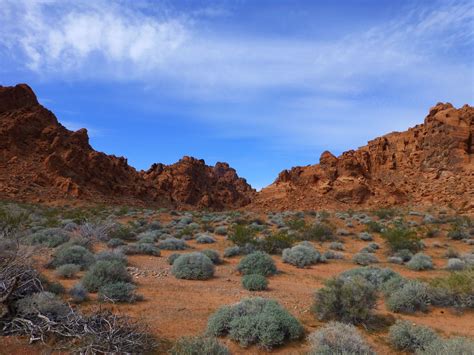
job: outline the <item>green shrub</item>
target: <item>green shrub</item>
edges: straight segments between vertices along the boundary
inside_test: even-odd
[[[97,262],[87,271],[83,278],[82,283],[86,289],[90,292],[96,292],[102,286],[119,282],[130,282],[131,278],[126,269],[123,263],[116,261],[108,261],[102,260]]]
[[[439,306],[455,307],[459,309],[470,308],[474,308],[474,270],[463,270],[465,271],[453,272],[446,276],[432,279],[429,284],[430,290],[430,296],[432,304]]]
[[[190,248],[189,247],[184,240],[179,239],[171,237],[172,238],[167,238],[163,240],[158,243],[158,247],[159,249],[168,250],[184,250],[188,248]]]
[[[231,246],[233,247],[229,247],[224,250],[224,257],[228,258],[231,257],[240,255],[241,251],[241,248],[238,246]]]
[[[49,265],[52,267],[58,267],[62,265],[69,264],[74,264],[79,265],[82,269],[86,269],[95,262],[94,255],[88,250],[85,247],[77,245],[66,247],[62,247],[57,250],[53,256],[53,258]]]
[[[44,229],[37,232],[27,237],[26,242],[31,245],[39,245],[47,247],[54,248],[60,245],[65,243],[69,240],[69,236],[66,232],[59,228],[47,228],[49,229]]]
[[[447,235],[448,237],[449,238],[455,240],[460,240],[469,238],[469,235],[460,224],[454,223],[449,231]]]
[[[116,250],[110,251],[106,250],[98,253],[95,256],[95,258],[96,262],[101,261],[116,261],[122,263],[123,265],[127,265],[127,258],[123,252],[122,250],[118,249]]]
[[[67,278],[72,278],[76,276],[77,274],[81,269],[80,265],[72,264],[64,264],[55,269],[55,273],[58,277]]]
[[[280,232],[272,234],[262,239],[260,239],[256,246],[258,249],[263,251],[269,254],[276,254],[281,253],[283,249],[291,247],[295,243],[295,239],[286,232],[281,230]]]
[[[249,275],[244,275],[242,278],[242,285],[246,290],[253,291],[262,291],[267,289],[268,283],[268,282],[265,276],[257,274],[247,274]]]
[[[204,249],[206,250],[201,250],[200,252],[205,255],[216,265],[220,264],[222,261],[219,254],[216,250],[210,249]]]
[[[401,258],[403,262],[405,262],[409,261],[413,257],[413,253],[410,250],[406,249],[402,249],[398,251],[393,255]]]
[[[424,350],[420,350],[415,353],[418,355],[467,355],[474,354],[474,341],[471,339],[460,337],[457,337],[445,340],[438,339],[427,345]]]
[[[386,242],[391,251],[395,253],[403,249],[406,249],[414,253],[419,251],[422,246],[421,241],[416,234],[417,233],[413,230],[402,227],[396,227],[385,230],[382,234],[382,237]]]
[[[360,275],[353,277],[340,277],[331,279],[325,282],[325,286],[317,291],[315,295],[315,301],[313,310],[320,320],[336,320],[348,323],[361,323],[365,322],[371,317],[372,311],[375,308],[377,296],[376,288]]]
[[[111,248],[114,248],[125,245],[125,242],[123,240],[116,238],[112,238],[107,242],[107,246]]]
[[[207,234],[201,234],[196,238],[196,242],[202,244],[209,244],[214,243],[217,241],[213,237]]]
[[[216,338],[212,337],[197,336],[195,337],[184,337],[178,340],[170,351],[170,355],[229,355],[231,354],[227,347],[221,344]]]
[[[173,265],[174,261],[182,254],[175,253],[173,253],[169,255],[167,259],[169,265]]]
[[[298,235],[301,240],[322,242],[336,239],[334,232],[334,228],[326,223],[317,223],[305,229]]]
[[[246,256],[241,260],[236,269],[243,275],[252,274],[260,274],[264,276],[274,275],[277,271],[276,266],[270,255],[262,252],[257,251]]]
[[[390,293],[386,301],[387,308],[392,312],[409,313],[413,313],[417,311],[426,311],[430,303],[430,295],[428,285],[422,282],[414,280],[409,280],[401,283],[401,287]]]
[[[309,355],[331,355],[335,354],[366,355],[375,355],[375,353],[363,338],[357,329],[357,328],[350,324],[346,324],[332,321],[325,326],[310,334],[308,338],[311,348]]]
[[[387,208],[380,208],[382,209],[378,209],[371,212],[380,219],[388,219],[393,218],[396,214],[396,210]]]
[[[132,303],[140,299],[135,292],[136,288],[133,284],[126,282],[117,282],[104,285],[99,288],[98,293],[99,300],[105,302],[115,302]]]
[[[437,335],[431,328],[424,326],[416,325],[409,321],[399,320],[389,328],[389,340],[394,348],[400,351],[414,352],[417,350],[423,350],[434,341],[438,339]]]
[[[208,322],[208,333],[214,336],[219,336],[228,335],[232,339],[239,342],[240,345],[245,347],[254,344],[262,347],[268,349],[284,344],[285,341],[299,339],[303,334],[303,328],[300,322],[274,300],[261,298],[251,298],[245,299],[235,305],[222,307],[215,313],[210,318]]]
[[[223,235],[221,236],[227,235],[227,227],[225,226],[219,226],[215,228],[215,233],[218,235]]]
[[[135,240],[136,236],[133,230],[130,226],[126,226],[118,224],[115,227],[110,230],[109,235],[110,238],[114,238],[124,240],[130,241]]]
[[[354,255],[352,259],[354,263],[365,266],[370,264],[377,263],[379,262],[376,256],[370,253],[366,252],[361,252],[354,254]]]
[[[342,251],[344,250],[344,244],[340,242],[331,242],[329,246],[329,249],[333,250]]]
[[[291,264],[296,266],[299,268],[304,268],[311,265],[315,264],[321,260],[321,255],[314,247],[305,245],[295,245],[297,246],[283,250],[282,258],[283,262]]]
[[[378,233],[382,232],[383,228],[383,225],[375,221],[370,221],[366,223],[366,225],[367,231],[371,233]]]
[[[228,240],[235,244],[237,246],[244,246],[247,244],[256,244],[256,230],[252,227],[245,225],[241,224],[237,224],[232,227]]]
[[[374,287],[378,290],[382,288],[384,284],[393,279],[401,277],[400,275],[394,271],[389,268],[382,268],[371,266],[367,266],[348,270],[340,274],[339,277],[344,278],[352,278],[360,276],[370,283]]]
[[[172,273],[175,277],[179,279],[198,280],[205,280],[211,278],[214,274],[215,268],[213,262],[207,256],[203,254],[198,252],[193,253],[180,255],[174,262],[172,266]]]
[[[433,269],[433,265],[431,257],[422,253],[417,253],[412,257],[410,261],[406,264],[409,269],[419,271]]]

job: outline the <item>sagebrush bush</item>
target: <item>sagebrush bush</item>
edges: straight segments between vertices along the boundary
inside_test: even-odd
[[[241,259],[236,269],[243,275],[252,274],[260,274],[264,276],[274,275],[277,271],[276,265],[270,255],[259,251],[257,251],[248,255]]]
[[[396,227],[385,230],[382,234],[382,238],[384,239],[391,250],[394,253],[400,250],[405,249],[415,253],[419,251],[422,246],[421,241],[414,230],[402,227]]]
[[[64,264],[56,268],[55,272],[56,276],[63,278],[74,278],[81,269],[81,266],[76,264]]]
[[[126,255],[145,255],[160,256],[161,252],[159,248],[157,248],[154,244],[148,243],[137,243],[133,244],[129,244],[122,249]]]
[[[107,246],[111,248],[114,248],[125,245],[125,242],[123,240],[116,238],[112,238],[107,242]]]
[[[406,264],[409,269],[419,271],[428,270],[433,269],[433,265],[432,258],[429,256],[425,254],[421,253],[416,253],[410,260],[407,264]]]
[[[370,264],[377,263],[379,262],[376,256],[370,253],[366,252],[361,252],[354,254],[354,255],[352,259],[353,262],[359,265],[365,266]]]
[[[54,321],[60,320],[66,316],[69,312],[69,307],[60,299],[54,294],[50,292],[39,292],[23,298],[19,300],[15,303],[15,310],[18,315],[27,318],[30,316],[34,316],[40,313]]]
[[[344,250],[344,244],[340,242],[331,242],[329,246],[329,249],[333,250],[342,251]]]
[[[207,234],[201,234],[196,238],[196,242],[202,244],[209,244],[214,243],[217,241],[213,237]]]
[[[117,250],[110,251],[106,250],[95,254],[95,260],[98,261],[116,261],[121,263],[124,265],[128,264],[127,263],[127,258],[121,249],[115,249]]]
[[[259,239],[255,246],[256,248],[269,254],[276,254],[281,253],[284,249],[292,246],[295,242],[295,238],[291,236],[285,231],[279,231],[278,233],[274,233],[269,235],[262,239]]]
[[[327,250],[329,251],[324,252],[321,257],[321,261],[333,259],[340,259],[340,260],[345,258],[345,256],[343,253],[339,252],[335,252],[331,250]]]
[[[130,241],[135,240],[136,236],[133,230],[130,226],[125,226],[120,224],[116,224],[113,228],[112,227],[108,234],[109,238],[113,238]]]
[[[207,329],[208,333],[214,336],[221,336],[228,335],[232,339],[239,342],[240,345],[245,347],[254,344],[267,349],[284,344],[285,341],[299,339],[303,334],[303,328],[299,321],[294,317],[277,302],[275,300],[260,298],[250,298],[233,305],[222,307],[209,318]]]
[[[462,260],[458,258],[450,258],[447,263],[446,269],[453,271],[458,271],[462,270],[466,267],[466,263]]]
[[[413,254],[410,250],[406,249],[400,249],[402,250],[398,250],[394,255],[394,256],[399,257],[405,262],[409,261],[413,256]]]
[[[384,227],[383,226],[382,224],[375,221],[368,221],[366,224],[367,231],[373,233],[378,233],[382,232]],[[368,239],[362,239],[365,240],[370,240]]]
[[[302,245],[295,245],[297,246],[283,250],[282,257],[283,262],[291,264],[299,268],[303,268],[315,264],[320,261],[321,257],[320,253],[312,246]]]
[[[394,348],[401,351],[414,352],[417,350],[424,350],[434,341],[438,339],[437,335],[431,328],[424,326],[413,324],[411,321],[399,320],[389,328],[389,341]]]
[[[233,247],[229,247],[224,250],[224,257],[228,258],[231,257],[240,255],[241,251],[241,248],[238,246],[231,246]]]
[[[262,291],[267,289],[268,285],[268,281],[265,276],[257,274],[249,274],[243,276],[241,282],[242,282],[242,286],[247,290],[252,291]]]
[[[39,245],[54,248],[58,246],[67,242],[70,238],[69,234],[63,230],[59,228],[47,228],[34,233],[26,238],[26,243],[33,245]]]
[[[62,265],[69,264],[74,264],[79,265],[82,269],[86,269],[95,262],[94,256],[89,250],[82,246],[76,245],[71,246],[59,248],[55,253],[51,262],[50,261],[50,266],[54,267],[58,267]]]
[[[381,289],[382,286],[389,281],[395,278],[399,278],[401,276],[390,268],[382,268],[371,266],[367,266],[365,267],[360,267],[348,270],[340,274],[339,277],[344,278],[353,278],[359,276],[363,278],[367,281],[373,286],[377,289]]]
[[[128,282],[115,282],[117,283],[112,283],[101,286],[98,290],[98,297],[100,301],[107,302],[115,302],[132,303],[140,299],[135,292],[136,288],[134,285]]]
[[[169,255],[167,259],[169,265],[173,265],[174,261],[182,254],[175,253],[173,253]]]
[[[392,291],[386,300],[387,307],[390,311],[398,313],[413,313],[417,311],[421,311],[423,312],[427,310],[430,304],[430,292],[427,284],[416,280],[410,280],[401,283],[401,287]]]
[[[123,263],[114,260],[110,261],[101,260],[95,263],[87,272],[82,279],[82,283],[86,289],[90,292],[96,292],[102,286],[119,282],[131,282],[131,277],[127,271]]]
[[[229,355],[231,354],[228,348],[220,343],[216,338],[212,337],[200,336],[194,337],[184,337],[180,339],[176,342],[172,348],[169,353],[172,355]]]
[[[326,223],[316,223],[314,225],[304,229],[299,235],[300,240],[315,241],[322,242],[336,239],[334,232],[334,228]]]
[[[227,235],[227,227],[225,226],[219,226],[215,228],[215,233],[218,235]]]
[[[210,249],[203,249],[205,250],[201,250],[200,252],[207,256],[215,265],[221,264],[222,261],[219,254],[216,250]]]
[[[214,275],[215,267],[213,263],[209,257],[199,252],[195,252],[193,253],[180,255],[174,262],[172,266],[172,273],[175,277],[179,279],[198,280],[205,280],[210,278]]]
[[[188,248],[190,248],[189,247],[185,241],[177,238],[171,237],[172,238],[167,238],[158,242],[158,247],[159,249],[168,250],[184,250]]]
[[[375,355],[375,353],[363,338],[357,329],[354,325],[331,321],[323,327],[310,334],[307,339],[311,345],[310,355],[331,355],[335,354],[366,355]]]
[[[366,322],[371,316],[376,304],[377,294],[376,288],[361,276],[356,276],[352,277],[340,277],[331,279],[325,282],[325,286],[317,291],[315,295],[315,301],[312,309],[320,320],[335,320],[354,324]]]
[[[88,293],[84,286],[80,283],[79,283],[75,285],[70,289],[69,294],[71,297],[73,302],[77,303],[81,303],[87,300],[88,300]]]
[[[416,351],[416,355],[467,355],[474,354],[474,340],[462,337],[454,337],[456,338],[445,339],[447,340],[438,339],[427,345],[425,349]]]

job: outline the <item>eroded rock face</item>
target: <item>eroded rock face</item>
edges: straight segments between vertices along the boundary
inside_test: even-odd
[[[139,172],[129,165],[125,158],[97,152],[90,146],[87,132],[84,128],[72,133],[60,124],[54,114],[39,104],[34,93],[28,85],[21,84],[14,87],[0,87],[0,198],[21,200],[31,202],[77,201],[110,202],[128,204],[156,205],[179,208],[184,207],[229,208],[240,207],[249,202],[255,191],[225,163],[219,163],[214,167],[205,166],[204,161],[185,157],[178,163],[168,166],[156,164],[147,172]]]
[[[391,133],[368,142],[366,146],[346,152],[337,157],[326,151],[321,155],[319,164],[305,167],[297,167],[281,172],[274,183],[260,192],[251,207],[267,209],[292,209],[343,208],[363,206],[377,206],[407,204],[437,205],[451,205],[464,210],[474,211],[474,108],[466,105],[457,110],[450,104],[439,103],[431,109],[423,124],[414,127],[404,132]]]

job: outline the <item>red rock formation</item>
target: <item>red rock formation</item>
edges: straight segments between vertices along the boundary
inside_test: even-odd
[[[0,198],[36,202],[85,201],[182,207],[230,208],[239,207],[249,202],[255,191],[226,164],[218,163],[214,168],[206,166],[202,160],[186,158],[175,164],[168,166],[156,164],[147,172],[138,172],[128,164],[125,158],[108,155],[96,151],[90,146],[87,131],[83,129],[73,132],[68,130],[59,123],[54,114],[39,104],[33,91],[25,83],[14,87],[0,87]]]
[[[394,132],[370,141],[366,146],[346,152],[337,158],[329,152],[324,152],[321,156],[319,164],[303,167],[297,167],[281,172],[274,183],[260,192],[250,207],[258,209],[282,209],[349,208],[359,207],[408,204],[419,205],[451,205],[464,210],[474,211],[474,108],[466,105],[456,110],[452,105],[439,103],[431,109],[423,124],[414,127],[404,132]]]

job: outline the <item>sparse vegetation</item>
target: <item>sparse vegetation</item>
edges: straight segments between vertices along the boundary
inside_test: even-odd
[[[195,337],[184,337],[178,340],[170,351],[170,355],[229,355],[231,354],[228,348],[220,343],[216,338],[213,337],[197,336]]]
[[[173,263],[172,268],[172,273],[175,277],[179,279],[198,280],[206,280],[212,277],[214,273],[215,268],[213,263],[210,258],[199,252],[193,253],[180,255]]]

